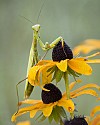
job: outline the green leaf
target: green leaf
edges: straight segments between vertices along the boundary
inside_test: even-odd
[[[64,125],[63,121],[62,120],[61,118],[60,120],[60,125]]]
[[[44,114],[42,113],[35,119],[37,120]]]
[[[57,124],[58,123],[60,122],[60,116],[58,112],[57,111],[56,106],[53,110],[53,117]]]
[[[68,70],[69,75],[72,75],[76,77],[79,77],[79,74],[74,71],[69,67],[67,68]]]
[[[51,123],[53,119],[53,111],[49,117],[48,116],[49,123]]]
[[[45,120],[46,118],[43,114],[39,121],[41,122]]]
[[[56,107],[58,113],[59,113],[61,117],[62,115],[62,117],[67,119],[67,115],[63,107],[56,106],[58,107]]]
[[[56,83],[60,82],[61,79],[63,75],[63,72],[59,70],[56,72]]]
[[[53,72],[55,70],[56,66],[54,66],[50,68],[46,71],[49,72]]]
[[[36,120],[39,120],[41,122],[41,121],[44,121],[47,118],[43,115],[43,113],[42,113],[37,117]],[[40,120],[39,120],[40,119]]]
[[[52,82],[55,78],[56,82],[56,83],[60,82],[61,79],[63,75],[63,72],[56,67],[53,75]]]
[[[55,69],[52,80],[50,81],[52,81],[56,78],[56,74],[58,70],[58,68],[56,66]]]
[[[56,69],[56,66],[55,66],[51,68],[46,71],[49,72],[48,76],[52,74]]]
[[[48,117],[49,123],[51,123],[53,119],[54,119],[56,123],[60,123],[60,125],[64,125],[62,118],[62,117],[67,119],[67,116],[65,111],[63,107],[55,106],[53,109],[53,110],[50,116]]]

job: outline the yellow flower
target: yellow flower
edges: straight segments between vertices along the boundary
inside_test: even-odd
[[[42,60],[37,63],[37,65],[32,67],[29,72],[28,76],[28,80],[31,85],[36,86],[36,85],[43,86],[45,84],[49,83],[52,79],[52,75],[55,71],[56,73],[58,76],[58,77],[63,76],[63,73],[67,71],[68,68],[69,73],[71,69],[72,70],[78,73],[86,75],[90,75],[92,73],[92,69],[88,63],[100,63],[100,59],[89,60],[89,58],[93,57],[94,56],[99,55],[100,53],[98,53],[100,52],[96,53],[92,55],[86,57],[82,57],[70,59],[61,60],[60,62],[49,60]],[[57,78],[57,76],[55,77]]]
[[[74,111],[75,107],[73,101],[71,99],[67,99],[67,98],[66,92],[62,94],[64,95],[62,95],[59,89],[54,85],[50,83],[44,86],[45,90],[46,89],[51,91],[46,91],[42,90],[42,95],[41,93],[42,99],[43,100],[32,100],[28,99],[20,102],[19,105],[19,106],[23,104],[31,104],[31,106],[26,107],[19,109],[19,111],[15,113],[12,117],[12,121],[15,121],[17,117],[28,112],[30,112],[30,117],[33,118],[36,114],[38,111],[42,111],[42,112],[45,117],[49,117],[51,114],[53,110],[56,106],[63,107],[69,112],[72,113]],[[98,85],[91,83],[85,85],[77,89],[72,91],[72,90],[77,83],[81,82],[81,80],[77,80],[77,81],[70,83],[69,87],[70,91],[70,98],[75,98],[84,94],[88,94],[93,96],[98,97],[98,95],[96,91],[90,88],[95,88],[99,90],[100,90],[100,87]]]
[[[43,100],[28,100],[30,99],[20,102],[19,106],[20,105],[25,104],[31,104],[31,106],[25,107],[18,110],[19,111],[15,113],[12,117],[12,121],[15,121],[17,117],[28,112],[30,112],[30,118],[33,118],[36,114],[38,111],[42,111],[42,112],[45,117],[49,117],[51,114],[54,108],[55,110],[56,106],[60,107],[64,107],[69,113],[72,113],[74,111],[75,107],[73,101],[71,99],[67,99],[66,100],[65,95],[62,95],[59,89],[54,85],[50,83],[48,84],[47,84],[43,87],[45,88],[50,90],[51,91],[46,91],[42,90],[42,95],[41,93],[42,99]]]
[[[76,46],[73,50],[74,55],[79,55],[77,54],[82,53],[87,54],[93,50],[100,49],[100,40],[92,39],[88,39],[84,41],[83,44]]]
[[[89,60],[89,58],[91,58],[95,56],[100,55],[100,52],[98,52],[89,56],[83,57],[73,58],[73,54],[71,50],[67,44],[63,41],[64,42],[59,41],[59,43],[53,48],[52,55],[52,59],[54,60],[41,60],[35,65],[37,66],[33,66],[30,70],[28,76],[28,80],[31,85],[36,86],[41,86],[41,87],[46,84],[51,82],[52,80],[56,79],[56,82],[59,82],[63,76],[63,73],[68,71],[68,73],[74,75],[72,76],[76,76],[80,74],[89,75],[92,73],[92,69],[88,63],[100,63],[100,59]],[[52,75],[54,73],[53,77],[52,79]]]

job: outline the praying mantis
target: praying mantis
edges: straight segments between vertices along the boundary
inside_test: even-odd
[[[46,51],[47,54],[48,50],[52,49],[59,41],[63,41],[63,38],[61,36],[59,37],[50,44],[47,42],[45,44],[41,41],[39,33],[40,29],[40,25],[39,24],[35,24],[37,25],[32,26],[33,32],[33,38],[31,47],[29,57],[27,71],[27,75],[28,77],[28,75],[30,68],[37,64],[39,60],[37,46],[38,43],[42,49],[42,50]],[[26,80],[25,88],[24,93],[24,97],[25,99],[29,98],[33,90],[34,86],[31,85],[28,81],[27,77],[26,76],[26,78],[20,81],[16,86],[18,101],[19,104],[19,98],[18,89],[18,85],[22,82]],[[42,60],[44,57],[41,58],[41,59]]]
[[[44,44],[41,40],[39,34],[40,26],[41,25],[37,24],[33,26],[32,25],[33,33],[33,39],[32,46],[31,46],[29,58],[27,70],[27,76],[28,74],[28,73],[31,67],[37,64],[39,60],[38,56],[37,45],[39,43],[41,48],[43,49],[41,50],[48,51],[50,49],[52,49],[60,40],[63,41],[63,38],[61,37],[59,37],[50,44],[47,42]],[[25,99],[29,97],[33,89],[33,86],[29,83],[27,79],[26,80],[25,93],[24,97],[25,95]]]

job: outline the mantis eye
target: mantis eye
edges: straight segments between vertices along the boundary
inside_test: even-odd
[[[59,61],[60,62],[62,60],[68,59],[72,59],[73,58],[73,54],[71,49],[70,48],[65,42],[64,40],[62,45],[62,43],[60,40],[57,45],[53,48],[52,55],[53,62],[54,61]]]
[[[51,91],[45,91],[43,89],[41,94],[43,103],[47,104],[55,102],[61,99],[62,98],[62,94],[60,90],[54,85],[51,83],[47,84],[43,87],[49,90]]]

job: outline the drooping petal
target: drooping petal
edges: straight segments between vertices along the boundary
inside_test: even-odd
[[[73,101],[70,99],[66,100],[63,98],[60,100],[59,100],[57,105],[60,106],[64,107],[68,112],[72,113],[74,111],[75,107]]]
[[[92,118],[95,114],[96,113],[99,111],[100,111],[100,106],[97,106],[93,108],[90,114],[90,115]]]
[[[86,89],[88,90],[84,90],[79,92],[75,94],[72,94],[71,92],[71,98],[76,98],[78,96],[82,96],[80,95],[86,94],[94,96],[96,96],[97,98],[98,94],[96,93],[97,92],[91,89]]]
[[[63,72],[65,72],[67,69],[67,63],[68,59],[64,60],[60,60],[62,61],[56,63],[56,65],[58,68],[59,69]]]
[[[30,111],[30,118],[33,118],[36,114],[38,112],[38,108],[37,110],[34,110]]]
[[[31,85],[35,86],[35,81],[34,83],[36,76],[36,75],[38,71],[41,67],[42,66],[33,66],[30,70],[29,69],[28,80]]]
[[[54,104],[49,105],[48,103],[49,106],[44,108],[43,108],[42,112],[43,110],[43,114],[45,117],[49,117],[51,115],[54,105]]]
[[[27,112],[18,113],[18,115],[16,111],[15,115],[14,113],[12,117],[11,116],[11,121],[14,122],[15,122],[17,117],[22,115],[26,113]]]
[[[44,85],[51,82],[52,78],[52,74],[51,74],[48,72],[47,71],[46,67],[42,72],[42,84]]]
[[[70,59],[72,60],[68,60],[68,65],[70,68],[78,73],[86,75],[90,75],[92,73],[92,69],[85,61],[81,61],[76,59]]]
[[[22,116],[21,115],[31,111],[34,110],[39,110],[40,106],[44,105],[43,104],[43,102],[40,102],[34,105],[23,108],[19,109],[18,112],[15,113],[12,117],[11,121],[14,122],[18,116]]]

